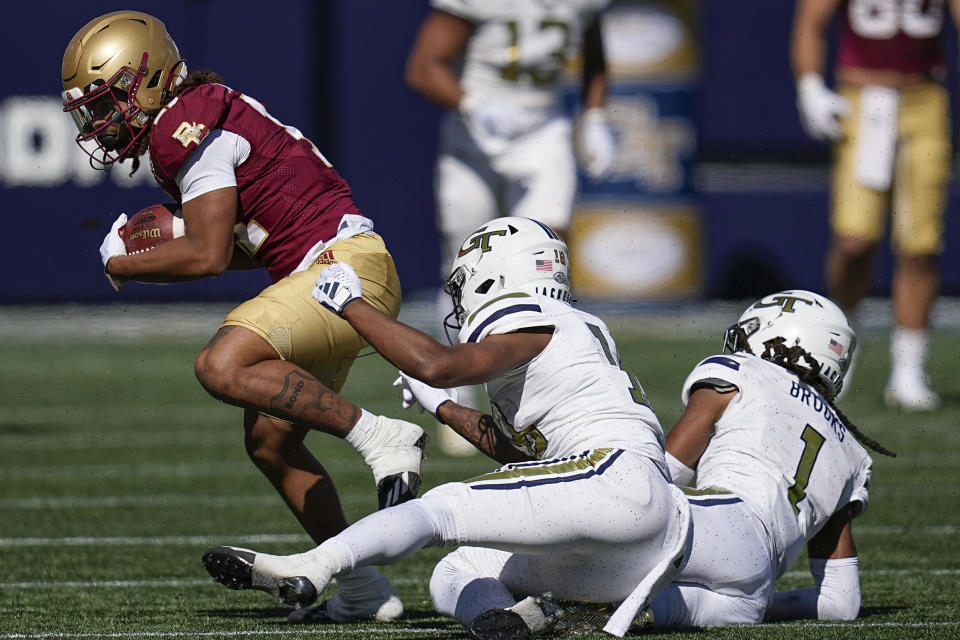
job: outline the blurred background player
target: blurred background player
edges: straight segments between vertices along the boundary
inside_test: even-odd
[[[199,71],[187,76],[184,61],[162,22],[144,13],[119,11],[96,18],[81,29],[70,42],[63,57],[64,110],[71,113],[81,131],[76,140],[100,169],[130,159],[136,172],[141,154],[149,150],[151,168],[159,185],[181,205],[186,234],[146,252],[127,256],[119,231],[127,216],[118,217],[99,249],[108,279],[118,289],[127,280],[161,283],[193,280],[220,275],[229,268],[266,268],[274,284],[233,310],[196,359],[195,372],[203,387],[217,399],[244,408],[245,445],[249,456],[275,487],[312,538],[318,543],[342,531],[347,524],[331,478],[302,442],[309,431],[318,430],[346,439],[373,469],[381,508],[416,496],[424,435],[418,425],[369,414],[337,394],[363,341],[347,323],[315,304],[310,294],[316,276],[332,262],[349,262],[365,281],[364,294],[373,306],[395,317],[401,304],[400,286],[392,258],[369,220],[354,206],[349,188],[320,152],[298,130],[278,123],[256,100],[224,86],[215,72]],[[388,581],[370,567],[340,579],[340,592],[325,608],[332,619],[393,619],[402,614],[402,604]]]
[[[247,558],[241,578],[293,605],[307,604],[338,573],[356,566],[400,561],[425,545],[486,545],[509,550],[497,599],[503,608],[468,623],[471,637],[506,640],[529,637],[548,626],[551,614],[533,600],[516,601],[515,594],[538,593],[551,586],[558,597],[583,597],[596,592],[607,601],[627,600],[620,615],[628,624],[647,595],[669,580],[684,555],[689,540],[686,499],[669,481],[663,454],[663,433],[637,379],[622,368],[615,344],[602,320],[571,307],[567,260],[556,260],[550,272],[536,268],[543,255],[566,257],[567,247],[551,229],[530,219],[507,216],[483,225],[467,238],[445,287],[452,297],[460,327],[458,344],[449,347],[377,310],[361,299],[361,282],[347,265],[333,267],[317,278],[316,300],[346,318],[384,357],[404,372],[405,396],[431,412],[499,461],[514,463],[470,480],[440,485],[417,500],[376,512],[310,552],[289,556],[274,556],[231,547],[210,549],[204,557]],[[490,415],[456,404],[445,389],[467,383],[485,383],[492,409]],[[210,572],[219,581],[227,585],[234,576]]]
[[[683,569],[654,599],[641,623],[661,627],[740,625],[787,618],[854,619],[860,608],[858,560],[850,522],[867,508],[872,459],[852,435],[881,453],[890,453],[860,433],[832,403],[836,393],[843,386],[855,336],[841,310],[829,301],[808,291],[783,291],[754,302],[726,333],[724,353],[706,358],[688,375],[681,392],[686,409],[667,437],[667,461],[676,482],[686,486],[696,474],[696,488],[685,489],[691,509],[692,547]],[[431,596],[438,611],[464,621],[500,605],[501,574],[507,553],[475,547],[462,547],[439,562],[431,578]],[[795,561],[805,543],[817,587],[774,593],[775,582]],[[557,628],[570,629],[585,622],[598,629],[606,617],[581,606],[562,603]],[[841,347],[839,354],[829,347],[832,340]]]
[[[947,12],[944,0],[917,2],[906,0],[798,0],[790,46],[801,122],[810,137],[834,143],[831,216],[833,238],[826,262],[826,278],[831,297],[849,314],[871,290],[875,252],[883,235],[888,209],[892,208],[890,231],[895,263],[892,286],[894,325],[890,348],[892,367],[884,397],[889,405],[914,410],[932,410],[939,405],[939,396],[930,388],[924,367],[928,353],[930,316],[939,288],[937,257],[942,251],[943,217],[946,204],[951,151],[948,95],[942,83],[946,70],[941,40]],[[835,14],[840,17],[840,39],[835,68],[836,93],[824,84],[827,28]],[[960,19],[960,0],[948,0],[955,21]]]
[[[501,216],[523,216],[543,222],[565,236],[570,223],[577,186],[573,127],[560,98],[565,64],[582,51],[583,64],[583,110],[576,148],[587,174],[599,179],[612,168],[616,145],[602,109],[607,89],[599,13],[610,0],[431,0],[432,10],[423,23],[407,60],[406,80],[413,89],[448,111],[442,122],[434,183],[437,223],[442,240],[440,277],[445,279],[464,237],[485,222]],[[472,453],[476,450],[446,429],[440,429],[441,441],[450,452]],[[461,403],[476,406],[474,389],[459,389]],[[439,295],[440,319],[450,311],[448,297]]]

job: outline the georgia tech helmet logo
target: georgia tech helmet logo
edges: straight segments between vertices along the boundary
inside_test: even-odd
[[[784,313],[794,313],[796,304],[802,302],[808,305],[816,305],[820,306],[818,302],[799,297],[774,295],[769,302],[763,300],[759,301],[754,304],[754,308],[766,308],[779,306]]]
[[[459,250],[458,257],[461,257],[474,250],[479,249],[481,253],[485,253],[491,250],[490,241],[493,236],[504,236],[508,234],[506,230],[495,231],[479,233],[470,238],[466,244]]]

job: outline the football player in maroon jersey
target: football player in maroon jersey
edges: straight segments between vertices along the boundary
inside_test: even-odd
[[[942,233],[951,155],[948,95],[943,85],[946,68],[941,40],[948,7],[955,21],[960,20],[960,0],[799,0],[796,7],[791,48],[801,122],[810,137],[834,143],[831,216],[832,240],[825,266],[829,293],[849,315],[870,290],[875,251],[884,234],[888,209],[892,209],[890,233],[895,259],[892,293],[895,324],[891,342],[891,374],[884,394],[887,404],[913,410],[932,410],[939,405],[939,396],[930,388],[925,371],[930,315],[940,285],[936,258],[942,251]],[[823,81],[826,52],[826,33],[834,15],[840,19],[840,38],[835,65],[835,87],[831,91]]]
[[[316,304],[310,295],[317,275],[334,262],[349,262],[363,278],[366,300],[396,318],[402,294],[394,262],[370,220],[355,207],[349,187],[315,146],[296,129],[278,122],[254,99],[224,85],[213,71],[188,72],[175,44],[160,21],[142,12],[118,11],[93,19],[72,38],[63,57],[64,110],[72,115],[80,131],[77,140],[97,168],[129,160],[137,171],[140,156],[149,150],[151,168],[159,185],[182,206],[185,234],[146,252],[127,256],[117,231],[127,218],[121,214],[102,243],[101,255],[108,280],[118,289],[126,281],[166,283],[218,276],[230,268],[265,267],[274,284],[229,312],[222,326],[200,353],[194,366],[199,382],[217,399],[244,408],[245,446],[252,460],[273,484],[312,538],[318,543],[342,531],[347,525],[332,479],[302,442],[309,431],[319,430],[348,440],[373,470],[381,508],[416,497],[425,436],[418,425],[371,414],[338,395],[355,356],[365,343],[348,323]],[[402,615],[402,604],[386,578],[371,569],[353,573],[340,582],[340,593],[325,604],[324,615],[334,620],[393,619]],[[257,587],[238,583],[233,588]]]

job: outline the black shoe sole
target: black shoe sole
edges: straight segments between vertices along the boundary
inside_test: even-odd
[[[467,630],[469,637],[475,640],[526,640],[532,637],[531,633],[520,614],[504,609],[491,609],[480,614],[471,621]]]
[[[255,553],[240,551],[229,547],[221,546],[209,550],[204,553],[201,560],[202,566],[217,582],[230,589],[238,590],[254,588],[252,581],[252,571]]]

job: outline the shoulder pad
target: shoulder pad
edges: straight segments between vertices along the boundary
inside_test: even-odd
[[[160,112],[154,120],[150,134],[150,153],[155,170],[172,179],[176,176],[189,156],[212,131],[220,127],[228,112],[232,93],[227,87],[217,84],[206,84],[187,89]]]
[[[540,301],[537,295],[519,291],[503,292],[494,297],[469,315],[461,331],[461,342],[478,342],[491,333],[507,333],[524,327],[537,326],[544,326]]]

